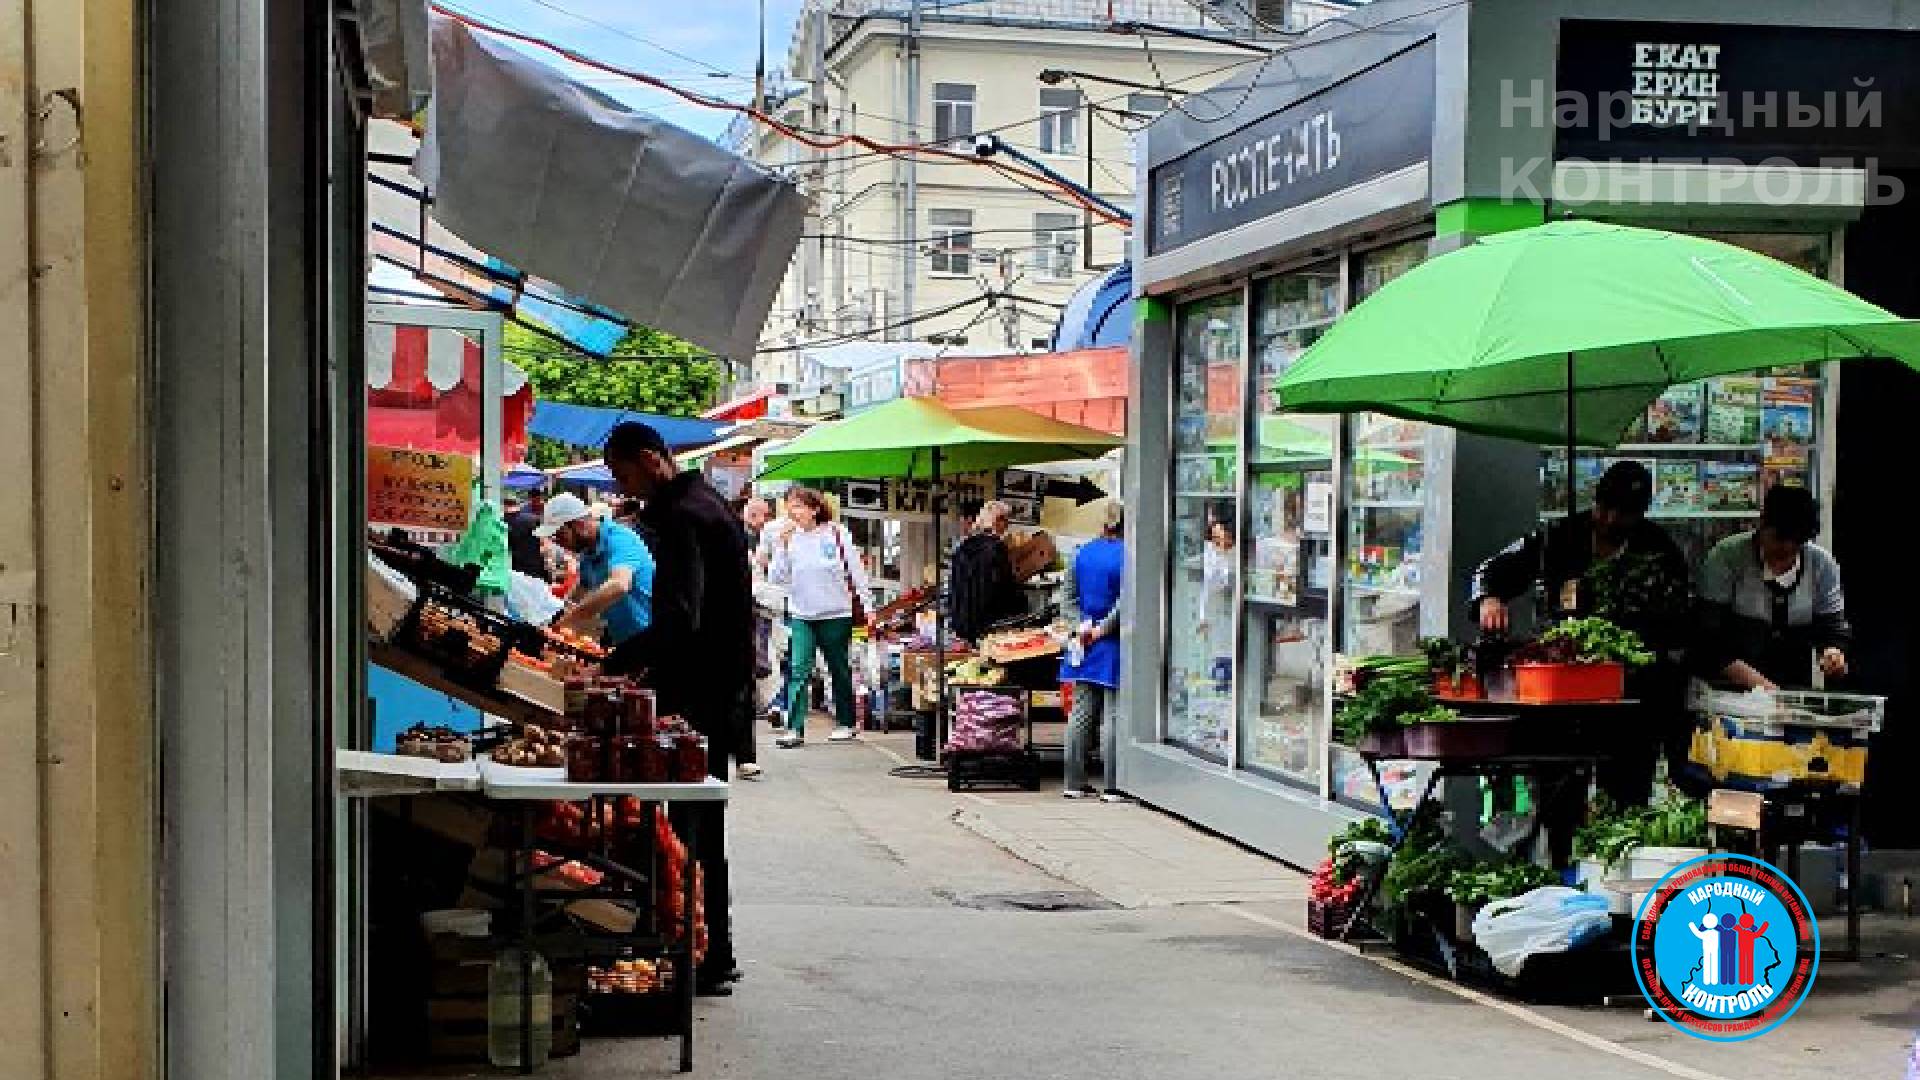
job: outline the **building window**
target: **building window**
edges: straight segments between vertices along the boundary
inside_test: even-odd
[[[1034,244],[1032,264],[1037,278],[1049,281],[1066,281],[1072,279],[1078,245],[1079,222],[1075,215],[1064,213],[1036,213],[1034,219]]]
[[[1079,92],[1073,89],[1045,88],[1040,90],[1039,150],[1046,153],[1066,154],[1077,152],[1079,137],[1079,117],[1082,104]]]
[[[935,209],[930,211],[931,262],[930,273],[935,276],[964,277],[971,273],[973,212],[968,210],[949,210]]]
[[[943,143],[967,139],[973,136],[976,88],[972,84],[936,83],[934,87],[934,107],[935,141]]]
[[[1146,120],[1155,119],[1169,108],[1169,98],[1166,94],[1150,93],[1130,93],[1127,98],[1127,110],[1135,119]]]

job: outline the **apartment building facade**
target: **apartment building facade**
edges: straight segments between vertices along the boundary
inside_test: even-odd
[[[1261,4],[1252,16],[1237,0],[1216,7],[1184,0],[982,0],[961,4],[908,0],[812,0],[803,11],[789,47],[788,73],[771,87],[769,112],[796,128],[835,136],[861,136],[883,146],[934,145],[941,154],[890,154],[852,143],[819,150],[762,124],[743,131],[745,148],[761,162],[793,172],[814,200],[808,229],[767,328],[754,376],[764,386],[802,391],[821,374],[805,346],[842,340],[916,341],[967,352],[1044,350],[1060,305],[1079,287],[1124,259],[1128,230],[1114,215],[1036,177],[1053,173],[1121,211],[1132,210],[1134,144],[1154,118],[1180,105],[1181,94],[1255,71],[1298,30],[1350,10],[1352,4],[1302,0]]]

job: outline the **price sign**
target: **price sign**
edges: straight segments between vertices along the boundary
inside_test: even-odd
[[[382,447],[368,447],[368,519],[370,523],[449,531],[458,534],[466,529],[470,517],[473,461],[463,455]]]

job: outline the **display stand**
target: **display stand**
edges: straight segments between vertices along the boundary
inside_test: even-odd
[[[713,777],[699,783],[567,783],[562,770],[516,768],[482,763],[483,792],[489,799],[516,803],[519,841],[510,863],[520,902],[520,937],[523,987],[530,983],[537,906],[541,899],[582,900],[583,892],[542,890],[536,880],[545,870],[534,865],[534,814],[538,804],[557,801],[591,803],[589,821],[599,840],[598,851],[570,853],[594,868],[641,889],[641,895],[653,897],[654,829],[659,806],[676,802],[726,802],[729,785]],[[682,919],[674,973],[681,1072],[692,1072],[696,951],[696,890],[699,844],[698,815],[688,815],[684,820],[686,857]],[[643,805],[643,832],[649,866],[639,872],[612,860],[607,853],[610,839],[602,823],[604,799],[634,797]],[[522,1073],[532,1073],[532,995],[522,993]],[[607,934],[620,947],[659,949],[665,944],[657,935]],[[540,845],[551,849],[557,845],[543,840]]]
[[[1545,782],[1541,806],[1554,806],[1570,787],[1583,792],[1592,781],[1601,762],[1613,756],[1605,746],[1604,733],[1608,720],[1639,704],[1633,701],[1541,704],[1476,700],[1446,701],[1446,705],[1467,716],[1513,718],[1515,749],[1504,753],[1470,757],[1420,758],[1403,753],[1383,754],[1363,750],[1359,752],[1372,778],[1380,805],[1394,833],[1388,856],[1400,849],[1430,803],[1441,780],[1449,776],[1488,778],[1534,777]],[[1432,764],[1425,783],[1411,810],[1395,811],[1379,767],[1381,760],[1421,760]],[[1376,895],[1380,882],[1374,874],[1338,935],[1340,941],[1348,941]],[[1532,847],[1545,823],[1538,814],[1523,843]],[[1559,824],[1569,827],[1578,823],[1570,821]]]
[[[634,926],[628,931],[606,929],[590,934],[590,952],[604,952],[610,957],[629,951],[671,956],[674,962],[672,1034],[680,1040],[680,1072],[693,1070],[693,1011],[697,945],[696,884],[701,840],[697,815],[688,815],[682,827],[685,856],[681,919],[671,949],[656,907],[659,857],[654,833],[662,805],[725,802],[729,796],[728,784],[712,777],[697,783],[570,783],[561,769],[509,767],[489,761],[449,763],[397,755],[337,750],[334,764],[341,792],[350,797],[439,795],[501,803],[516,818],[507,885],[517,903],[517,939],[523,956],[522,987],[531,983],[531,963],[542,904],[555,910],[583,900],[617,899],[636,903]],[[607,811],[612,799],[634,798],[641,804],[640,847],[642,868],[630,867],[613,858]],[[586,843],[575,845],[535,836],[535,815],[542,806],[554,802],[588,802]],[[599,871],[608,882],[596,888],[551,888],[541,882],[553,869],[533,864],[536,849]],[[532,1073],[532,994],[522,994],[520,1073]]]

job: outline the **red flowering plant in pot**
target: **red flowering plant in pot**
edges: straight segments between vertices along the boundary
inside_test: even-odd
[[[1628,668],[1652,664],[1656,658],[1637,634],[1601,617],[1564,620],[1549,629],[1535,642],[1517,649],[1512,657],[1515,676],[1515,696],[1522,702],[1549,703],[1615,701],[1625,697],[1625,676]]]

